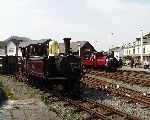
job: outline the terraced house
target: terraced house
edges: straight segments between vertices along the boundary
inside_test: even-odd
[[[125,57],[129,57],[127,58],[133,57],[136,61],[141,62],[141,57],[143,57],[143,59],[142,63],[144,63],[144,61],[146,61],[150,62],[150,32],[148,35],[147,33],[144,37],[143,35],[143,44],[141,47],[141,38],[136,38],[136,41],[132,43],[130,43],[124,46],[123,51],[123,56]]]

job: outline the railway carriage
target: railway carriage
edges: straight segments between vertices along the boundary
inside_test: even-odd
[[[116,58],[111,55],[104,55],[104,53],[102,52],[96,52],[86,51],[81,58],[82,58],[82,63],[84,67],[85,68],[92,69],[90,68],[95,69],[100,69],[108,71],[116,71],[119,66],[119,62]]]

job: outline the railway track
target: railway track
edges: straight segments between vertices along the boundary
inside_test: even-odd
[[[64,106],[66,107],[70,106],[78,109],[74,110],[77,112],[83,112],[83,111],[89,114],[91,116],[86,119],[87,120],[141,120],[141,119],[135,116],[130,115],[126,113],[113,108],[113,106],[104,105],[104,104],[96,102],[96,101],[86,98],[73,98],[73,99],[69,97],[57,96],[54,94],[56,93],[49,95],[50,92],[46,90],[47,91],[43,90],[42,89],[41,93],[45,99],[46,97],[50,98],[48,97],[52,97],[56,98],[52,101],[55,102],[62,102],[62,101],[64,102]],[[50,102],[52,102],[51,99]],[[48,99],[47,101],[49,101]]]
[[[134,103],[139,103],[145,106],[150,107],[150,98],[147,94],[147,96],[141,92],[139,92],[126,88],[122,86],[118,86],[117,84],[114,84],[110,82],[105,82],[107,81],[102,80],[92,77],[88,76],[84,76],[83,81],[84,83],[85,81],[85,84],[91,88],[99,89],[108,90],[106,91],[115,96],[120,96],[127,99],[129,101],[136,102]]]
[[[52,91],[50,91],[46,88],[45,87],[37,88],[35,86],[31,86],[35,89],[40,89],[39,95],[40,93],[44,99],[44,102],[46,99],[46,103],[50,102],[54,102],[63,101],[65,107],[70,106],[77,108],[78,108],[77,111],[78,112],[84,111],[90,115],[90,117],[88,117],[88,120],[141,120],[135,116],[132,116],[128,114],[113,108],[113,106],[108,106],[101,103],[99,103],[90,99],[85,98],[83,99],[84,98],[73,99],[66,97],[56,95],[56,93]],[[51,99],[50,101],[50,97],[56,98],[52,100]],[[9,77],[13,77],[13,78],[15,77],[11,76]]]
[[[132,116],[131,116],[127,114],[117,110],[112,107],[101,104],[89,99],[84,99],[76,100],[66,99],[66,100],[68,103],[64,105],[71,106],[69,105],[73,106],[72,105],[78,108],[82,111],[83,110],[89,113],[92,116],[88,119],[92,120],[90,119],[97,120],[139,120],[139,118]]]
[[[107,73],[103,71],[92,71],[88,74],[96,75],[94,76],[99,76],[112,79],[119,81],[121,81],[132,84],[139,84],[143,86],[148,86],[149,88],[150,84],[150,75],[143,72],[131,71],[120,71],[119,69],[119,71],[112,73]]]

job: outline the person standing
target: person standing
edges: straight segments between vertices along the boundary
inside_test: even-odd
[[[132,69],[134,64],[134,59],[135,58],[131,57],[131,62],[130,63]]]

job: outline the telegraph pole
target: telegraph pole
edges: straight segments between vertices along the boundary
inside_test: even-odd
[[[141,30],[141,63],[143,63],[143,30],[141,28],[140,32]]]

